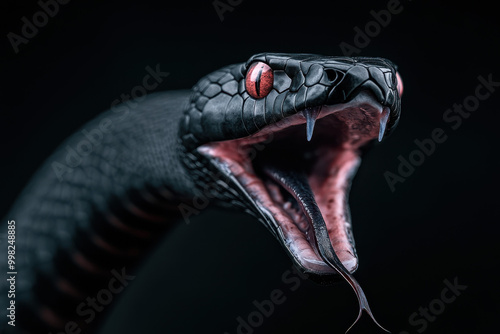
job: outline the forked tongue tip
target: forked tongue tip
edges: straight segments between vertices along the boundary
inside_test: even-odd
[[[388,333],[392,333],[386,329],[379,324],[373,315],[368,305],[369,304],[363,305],[358,296],[359,306],[359,312],[357,317],[350,327],[346,330],[346,334],[355,326],[357,322],[361,319],[363,311],[365,311],[370,317],[375,324],[382,330]]]
[[[331,265],[331,262],[333,262],[340,268],[335,268],[343,278],[347,281],[354,291],[356,295],[358,301],[359,309],[358,316],[352,324],[347,330],[346,333],[348,333],[360,319],[364,310],[369,315],[372,320],[379,328],[388,333],[391,333],[379,324],[373,315],[364,292],[359,284],[351,274],[347,271],[338,258],[337,259],[340,264],[339,266],[336,261],[324,261]]]

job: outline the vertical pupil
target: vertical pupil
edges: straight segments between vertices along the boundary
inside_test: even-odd
[[[255,80],[255,87],[257,95],[258,96],[260,96],[260,85],[263,68],[263,67],[261,64],[257,70],[258,71]]]
[[[250,96],[256,99],[262,98],[268,95],[272,88],[274,76],[272,70],[270,66],[262,62],[258,62],[251,65],[251,67],[247,73],[245,80],[245,86],[247,91]]]

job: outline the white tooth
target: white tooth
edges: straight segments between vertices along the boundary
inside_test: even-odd
[[[379,134],[378,139],[379,143],[382,140],[386,129],[387,122],[389,117],[390,111],[388,107],[385,107],[382,111],[381,113],[380,120]]]
[[[286,202],[283,207],[285,208],[283,209],[290,209],[291,207],[291,203],[290,202]]]
[[[307,140],[310,141],[312,137],[316,120],[321,110],[321,107],[316,107],[312,108],[308,108],[303,111],[303,114],[306,119],[306,130]]]

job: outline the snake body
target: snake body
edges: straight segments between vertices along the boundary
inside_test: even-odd
[[[340,270],[350,276],[357,266],[346,198],[362,150],[391,131],[399,121],[401,84],[394,64],[383,58],[326,57],[308,54],[280,54],[264,53],[253,56],[244,63],[227,66],[204,77],[192,89],[151,94],[126,113],[112,110],[103,113],[63,143],[33,177],[3,221],[1,226],[2,242],[7,238],[7,221],[16,221],[16,327],[31,333],[61,331],[70,323],[88,331],[98,328],[99,318],[90,320],[78,315],[78,305],[88,296],[94,296],[122,270],[138,263],[147,255],[149,250],[174,223],[190,215],[200,193],[210,198],[212,203],[243,210],[263,223],[284,247],[297,267],[321,283],[337,278]],[[269,169],[279,174],[291,164],[300,170],[288,190],[270,177]],[[97,142],[91,150],[83,151],[83,141],[91,141],[93,134]],[[316,233],[319,225],[317,215],[325,216],[324,233]],[[323,176],[322,156],[333,170]],[[7,294],[8,284],[3,280],[0,289],[2,301]],[[314,214],[302,210],[313,205],[315,196],[318,203]],[[106,123],[108,131],[99,137],[95,130]],[[340,210],[343,219],[333,218],[333,210]],[[0,261],[1,271],[8,272],[5,261]],[[292,199],[293,190],[306,192]],[[328,203],[338,203],[333,209]]]

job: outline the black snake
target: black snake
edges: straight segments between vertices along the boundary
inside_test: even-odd
[[[2,245],[7,238],[7,221],[16,221],[16,327],[31,333],[63,330],[70,323],[88,331],[97,328],[98,322],[79,316],[77,309],[82,300],[107,286],[117,270],[137,263],[173,223],[200,211],[196,201],[209,199],[211,203],[244,211],[263,223],[282,245],[297,267],[319,283],[328,283],[339,277],[346,279],[354,289],[360,302],[360,314],[364,310],[371,314],[363,292],[351,274],[357,267],[357,257],[351,230],[347,194],[363,151],[394,129],[399,119],[402,84],[394,64],[386,59],[362,57],[330,57],[308,54],[282,54],[265,53],[254,55],[244,63],[227,66],[204,77],[191,89],[151,94],[131,110],[117,108],[104,113],[62,144],[35,175],[2,223]],[[1,300],[7,296],[8,285],[4,279],[1,284]],[[84,151],[82,142],[96,140],[90,150]],[[6,261],[1,260],[2,272],[7,272]],[[107,133],[97,131],[104,123]]]

